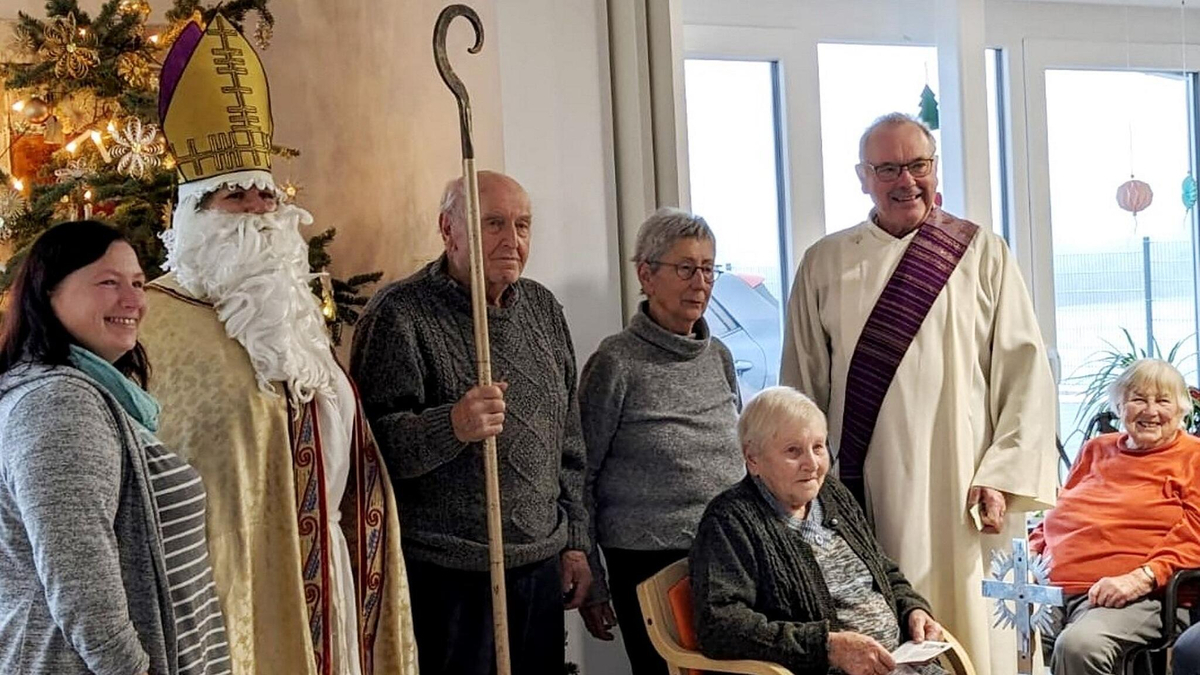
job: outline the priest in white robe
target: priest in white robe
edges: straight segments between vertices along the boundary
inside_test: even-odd
[[[988,574],[991,549],[1009,549],[1011,538],[1025,536],[1025,511],[1052,507],[1056,488],[1056,398],[1048,361],[1027,288],[1004,241],[990,232],[944,213],[937,207],[936,143],[926,127],[907,115],[891,114],[878,119],[863,135],[858,171],[864,190],[876,204],[866,222],[825,237],[805,252],[788,305],[780,381],[810,395],[828,413],[831,448],[839,454],[845,425],[862,425],[857,387],[881,377],[876,417],[869,419],[859,469],[865,507],[883,547],[932,606],[935,617],[961,641],[971,655],[979,675],[1010,675],[1017,672],[1015,632],[991,628],[991,602],[981,597],[981,580]],[[869,364],[847,377],[870,317],[886,331],[905,322],[887,311],[872,313],[889,293],[902,305],[926,283],[897,271],[905,265],[918,277],[944,267],[943,279],[928,290],[930,303],[913,321],[907,349],[899,346],[890,383],[870,361],[871,351],[858,357]],[[950,220],[966,232],[956,263],[919,256],[901,263],[922,229]],[[977,526],[969,511],[978,503],[982,522]]]

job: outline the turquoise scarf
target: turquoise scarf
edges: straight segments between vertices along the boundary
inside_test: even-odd
[[[157,432],[159,424],[158,420],[160,405],[152,396],[119,371],[110,363],[91,352],[75,345],[70,345],[70,360],[74,366],[97,381],[111,394],[115,397],[127,413],[143,427],[152,433]]]

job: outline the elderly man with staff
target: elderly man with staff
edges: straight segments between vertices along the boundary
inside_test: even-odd
[[[402,516],[402,545],[409,567],[415,633],[423,672],[490,674],[493,638],[481,440],[495,435],[497,444],[509,627],[514,673],[550,673],[563,668],[564,608],[579,607],[590,585],[588,522],[583,504],[585,452],[576,397],[576,367],[572,343],[561,307],[548,288],[521,276],[529,251],[532,221],[529,197],[514,179],[488,170],[478,173],[488,320],[496,384],[477,384],[470,336],[472,332],[462,179],[449,183],[438,222],[446,253],[413,275],[382,290],[368,305],[355,337],[351,366],[396,488]]]

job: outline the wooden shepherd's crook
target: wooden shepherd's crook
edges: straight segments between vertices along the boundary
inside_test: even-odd
[[[452,21],[459,16],[467,18],[475,29],[475,44],[467,50],[474,55],[481,50],[483,42],[483,25],[477,13],[467,5],[453,4],[443,9],[436,22],[433,39],[434,56],[440,76],[457,99],[462,146],[464,191],[466,199],[466,222],[470,255],[471,291],[478,383],[484,387],[492,384],[482,248],[478,184],[474,153],[470,102],[466,87],[450,66],[446,48],[447,32]],[[494,436],[484,439],[483,451],[487,513],[495,652],[498,675],[511,675],[510,666],[503,548],[496,441]]]

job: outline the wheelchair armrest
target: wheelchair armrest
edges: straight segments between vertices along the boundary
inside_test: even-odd
[[[1163,636],[1167,640],[1167,644],[1171,644],[1178,635],[1177,615],[1179,590],[1183,586],[1190,585],[1200,588],[1200,568],[1196,569],[1185,569],[1177,571],[1168,582],[1162,604],[1162,616]]]

